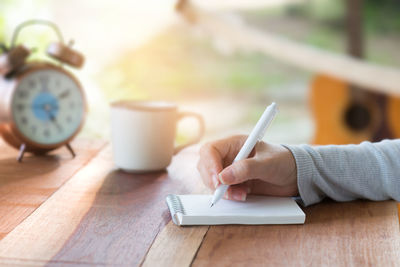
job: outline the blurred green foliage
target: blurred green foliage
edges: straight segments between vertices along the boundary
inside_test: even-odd
[[[364,10],[364,17],[366,18],[365,22],[368,30],[372,32],[376,32],[382,34],[386,34],[390,33],[400,35],[400,1],[396,0],[367,0]]]
[[[1,1],[0,2],[0,38],[0,43],[4,43],[5,41],[5,35],[4,31],[5,27],[5,18],[7,7],[13,2],[10,0],[3,0]]]
[[[151,98],[174,99],[185,96],[185,94],[206,96],[227,92],[240,92],[244,90],[249,93],[271,88],[286,81],[289,76],[293,79],[304,77],[304,73],[284,64],[271,59],[262,54],[256,53],[243,53],[233,52],[228,54],[220,53],[209,40],[193,36],[179,26],[172,26],[143,47],[128,52],[116,58],[115,62],[106,69],[99,78],[101,84],[104,89],[108,99],[112,100],[127,99],[142,99]]]
[[[347,49],[346,22],[346,0],[335,1],[321,0],[309,0],[304,3],[300,3],[272,9],[262,9],[244,13],[247,19],[257,25],[259,25],[269,31],[276,32],[289,38],[324,49],[342,53],[346,53]],[[385,65],[400,66],[400,59],[397,52],[396,43],[399,39],[400,35],[400,2],[393,0],[364,0],[363,18],[366,48],[366,60]],[[271,20],[272,17],[276,18],[280,23],[276,23],[272,26],[263,21]],[[291,21],[297,23],[285,28],[284,24],[288,24]]]
[[[384,47],[385,43],[396,42],[400,36],[400,1],[394,0],[363,0],[363,13],[364,37],[366,45],[366,60],[380,64],[389,65],[400,67],[400,63],[397,51],[394,50],[392,46]],[[313,21],[320,26],[313,29],[305,40],[308,43],[321,48],[345,53],[347,45],[346,34],[346,0],[337,1],[317,0],[309,0],[306,5],[296,5],[287,9],[288,14],[293,14],[307,20]]]
[[[286,13],[289,15],[294,16],[306,18],[315,21],[315,22],[328,24],[332,27],[343,27],[343,16],[345,12],[345,5],[344,1],[348,0],[335,1],[329,0],[309,0],[305,3],[297,4],[290,5],[284,8]]]
[[[393,33],[398,34],[400,29],[400,1],[396,0],[363,0],[363,9],[364,23],[366,30],[378,34]],[[291,5],[285,8],[285,11],[290,15],[302,17],[316,21],[320,23],[325,23],[327,26],[334,27],[340,30],[345,27],[345,22],[344,18],[346,14],[346,0],[335,1],[329,0],[309,0],[304,4],[299,4]]]
[[[203,96],[212,95],[216,93],[238,93],[245,92],[249,94],[281,89],[280,85],[298,80],[304,81],[310,75],[302,70],[296,69],[258,53],[222,53],[215,48],[212,41],[206,38],[198,37],[188,33],[187,29],[177,26],[168,29],[144,46],[138,49],[133,49],[117,58],[114,63],[107,68],[99,78],[109,100],[160,98],[165,99],[199,95]],[[346,53],[346,26],[345,21],[346,5],[345,0],[338,1],[324,0],[310,0],[305,3],[273,8],[239,12],[249,23],[261,29],[271,30],[287,37],[325,49],[342,53]],[[395,11],[399,9],[397,2],[392,0],[378,1],[369,0],[364,3],[365,25],[368,39],[377,40],[384,31],[395,35],[400,33],[397,29],[400,18]],[[400,65],[400,61],[392,56],[396,51],[368,46],[367,60],[385,64]]]
[[[18,25],[11,24],[9,20],[21,22],[32,19],[43,19],[35,16],[35,11],[49,8],[48,5],[49,0],[32,0],[33,4],[35,8],[30,10],[27,12],[18,12],[26,7],[27,1],[25,0],[0,0],[0,43],[4,43],[9,47],[12,36],[6,36],[6,32],[10,34]],[[47,44],[49,40],[54,40],[54,33],[50,30],[41,26],[37,27],[31,26],[26,30],[22,30],[18,39],[18,43],[23,43],[32,48],[42,48],[43,44]],[[40,49],[30,58],[43,58],[44,53]],[[6,27],[14,27],[11,29],[6,29]]]

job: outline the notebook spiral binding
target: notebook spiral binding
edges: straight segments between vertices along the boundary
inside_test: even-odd
[[[166,202],[171,214],[172,219],[175,224],[179,225],[179,223],[177,220],[175,215],[178,213],[185,214],[185,211],[179,196],[173,194],[169,194],[166,198]]]

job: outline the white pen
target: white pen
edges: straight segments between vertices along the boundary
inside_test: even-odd
[[[254,148],[258,141],[262,140],[263,136],[264,136],[267,129],[278,112],[277,106],[274,102],[267,107],[255,126],[237,155],[234,160],[233,163],[240,160],[246,159]],[[210,208],[214,205],[223,197],[229,186],[229,185],[220,184],[217,188],[214,193]]]

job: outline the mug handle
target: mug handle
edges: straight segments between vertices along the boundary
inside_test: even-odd
[[[205,132],[205,125],[203,117],[199,114],[192,112],[179,112],[178,115],[178,121],[186,117],[192,117],[196,118],[199,124],[199,131],[197,135],[191,140],[190,140],[185,144],[180,145],[174,148],[174,154],[176,154],[180,151],[188,146],[192,145],[200,141],[203,136]]]

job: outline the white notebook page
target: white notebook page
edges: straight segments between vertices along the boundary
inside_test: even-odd
[[[211,225],[214,224],[279,224],[304,223],[305,217],[304,213],[293,199],[289,198],[258,196],[249,196],[245,202],[234,201],[221,199],[217,204],[210,208],[212,195],[179,195],[179,197],[185,212],[177,217],[182,225],[201,224]]]

